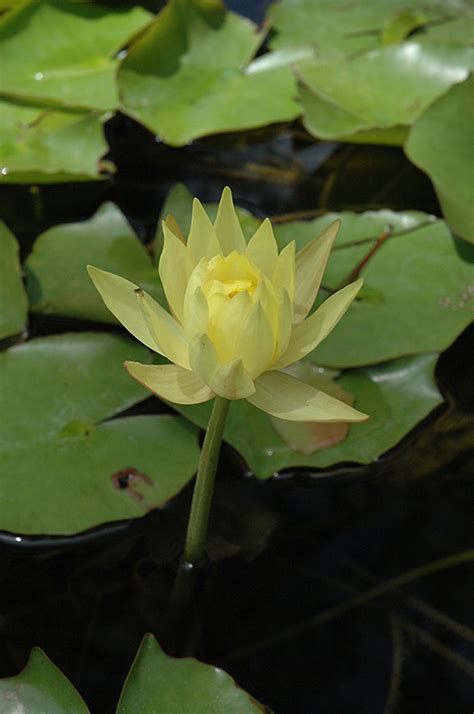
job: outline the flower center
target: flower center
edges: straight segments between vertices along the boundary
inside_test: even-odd
[[[206,278],[203,287],[204,293],[208,299],[217,293],[221,294],[231,299],[243,292],[246,292],[252,295],[256,288],[260,279],[260,270],[244,255],[234,251],[225,257],[221,256],[216,256],[209,261]]]

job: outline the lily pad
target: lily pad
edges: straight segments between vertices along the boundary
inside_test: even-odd
[[[17,241],[6,225],[0,222],[0,254],[3,258],[0,267],[0,339],[21,333],[26,322],[28,306],[27,299],[21,276],[21,270],[18,255],[19,250]]]
[[[128,417],[105,421],[145,398],[148,393],[127,375],[122,365],[125,358],[149,362],[149,352],[138,344],[110,334],[77,333],[36,339],[0,354],[0,370],[3,382],[0,415],[0,457],[3,472],[0,494],[0,529],[23,534],[73,534],[108,521],[139,517],[166,502],[186,484],[195,472],[199,452],[194,429],[178,418],[169,415]]]
[[[90,180],[103,178],[99,175],[101,157],[105,154],[108,148],[104,138],[101,117],[97,114],[48,108],[12,100],[0,99],[0,183],[43,183]]]
[[[412,128],[405,149],[408,156],[412,161],[429,175],[433,182],[446,219],[454,233],[474,243],[474,205],[473,194],[474,172],[474,125],[472,119],[474,115],[474,75],[467,80],[453,87],[426,110]]]
[[[443,401],[434,381],[434,371],[438,355],[420,355],[415,357],[406,357],[390,362],[343,373],[338,383],[344,390],[354,395],[354,407],[369,414],[371,419],[363,424],[352,424],[344,440],[334,446],[306,455],[293,451],[277,433],[268,416],[245,400],[236,401],[232,403],[224,435],[225,440],[238,451],[258,478],[265,479],[286,468],[300,466],[315,468],[324,468],[343,462],[366,464],[370,463],[396,444],[420,421]],[[177,406],[178,410],[203,429],[207,424],[210,412],[209,404],[190,406]]]
[[[351,134],[365,130],[410,126],[429,105],[454,84],[465,80],[474,64],[474,48],[449,45],[406,42],[401,44],[387,46],[342,62],[325,64],[307,60],[298,65],[298,75],[305,85],[302,95],[304,110],[304,123],[310,133],[321,138],[349,138]],[[386,144],[394,140],[388,134]]]
[[[60,225],[46,231],[38,237],[25,263],[27,286],[32,312],[61,315],[116,324],[115,318],[105,306],[86,271],[86,265],[90,264],[120,275],[138,284],[160,301],[164,301],[163,293],[156,268],[147,252],[118,208],[113,203],[104,203],[89,221]]]
[[[274,49],[306,45],[313,48],[316,58],[326,61],[339,60],[378,48],[389,40],[398,41],[405,39],[413,30],[422,27],[424,32],[415,36],[429,35],[432,27],[435,31],[449,25],[454,20],[464,21],[470,17],[472,6],[469,2],[458,2],[454,0],[411,0],[409,4],[404,0],[366,0],[348,5],[346,0],[281,0],[270,7],[268,18],[275,32],[270,45]]]
[[[117,714],[136,714],[158,712],[165,714],[260,714],[265,710],[244,691],[238,687],[230,676],[218,668],[198,661],[192,658],[174,658],[166,655],[152,635],[146,635],[143,641],[127,678],[117,709]]]
[[[5,714],[89,714],[89,710],[79,694],[68,680],[44,653],[41,649],[35,647],[32,651],[26,667],[16,676],[0,679],[0,711]]]
[[[115,75],[118,62],[117,53],[150,18],[150,13],[139,7],[128,8],[102,7],[94,3],[76,2],[69,0],[32,0],[20,4],[0,19],[0,63],[2,67],[0,78],[0,92],[19,98],[41,100],[63,105],[99,109],[114,109],[117,104],[117,93]]]
[[[133,46],[119,68],[118,81],[124,111],[142,123],[168,144],[180,146],[198,137],[221,132],[237,131],[293,119],[301,113],[295,99],[297,82],[288,66],[267,66],[258,62],[249,64],[264,37],[252,22],[226,10],[222,2],[217,1],[210,3],[206,0],[170,0],[147,31]]]
[[[403,355],[442,351],[447,348],[472,321],[473,306],[474,265],[462,259],[445,222],[420,212],[395,212],[385,210],[376,212],[328,214],[313,221],[290,223],[276,227],[275,234],[280,247],[295,238],[298,249],[321,232],[337,217],[342,221],[341,229],[330,257],[317,303],[321,303],[332,291],[355,278],[353,271],[377,245],[376,251],[361,270],[364,286],[345,317],[310,356],[316,364],[341,368],[376,363]]]

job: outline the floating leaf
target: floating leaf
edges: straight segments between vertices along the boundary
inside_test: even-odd
[[[471,322],[473,314],[474,265],[461,258],[445,223],[420,212],[394,212],[386,210],[376,212],[329,214],[311,222],[298,222],[277,226],[275,232],[280,247],[295,238],[299,249],[321,232],[337,217],[343,221],[323,279],[323,288],[318,297],[318,304],[344,283],[354,279],[353,271],[365,258],[369,260],[359,273],[366,282],[347,314],[311,356],[316,364],[341,368],[374,363],[404,355],[445,350]],[[388,228],[393,231],[389,238],[385,232]]]
[[[40,649],[35,647],[31,652],[27,665],[18,675],[0,680],[0,710],[2,714],[89,714],[89,710],[79,694],[68,680]]]
[[[0,222],[0,254],[2,258],[0,265],[0,339],[20,333],[23,329],[26,321],[28,308],[26,295],[21,276],[21,270],[18,255],[18,244],[15,237],[9,230],[6,225]]]
[[[99,109],[111,109],[117,106],[117,91],[115,81],[115,74],[118,62],[116,55],[136,31],[145,25],[151,15],[141,7],[121,8],[102,7],[93,3],[75,2],[71,0],[32,0],[20,4],[0,19],[0,62],[2,69],[0,76],[0,92],[20,98],[45,100],[65,105]]]
[[[243,130],[276,122],[294,119],[301,111],[295,101],[296,81],[288,66],[269,67],[257,62],[249,64],[263,38],[252,22],[226,10],[223,4],[217,1],[210,3],[206,0],[171,0],[163,9],[148,30],[133,46],[120,67],[118,78],[122,102],[126,112],[149,128],[168,144],[179,146],[198,137],[219,132]]]
[[[364,130],[399,127],[412,124],[423,111],[452,85],[465,80],[474,64],[474,48],[449,45],[407,42],[400,44],[387,46],[342,62],[328,64],[306,61],[298,65],[298,74],[305,86],[302,97],[305,112],[304,123],[310,133],[321,138],[350,138],[351,134]],[[391,143],[393,137],[388,133],[386,143]]]
[[[370,414],[370,420],[361,425],[354,424],[350,426],[348,436],[337,445],[306,455],[292,451],[276,432],[266,414],[252,406],[244,399],[232,403],[224,435],[225,440],[241,454],[257,477],[264,479],[285,468],[299,466],[323,468],[343,462],[370,463],[399,442],[413,427],[443,401],[434,381],[434,370],[438,355],[421,355],[414,357],[406,357],[387,363],[343,373],[338,383],[344,390],[354,395],[354,407]],[[207,425],[210,411],[209,404],[190,406],[177,406],[178,410],[203,429]]]
[[[45,183],[99,179],[99,161],[108,149],[104,139],[101,118],[98,114],[73,111],[66,111],[32,105],[19,101],[0,99],[0,183]]]
[[[153,265],[149,255],[118,208],[113,203],[105,203],[88,221],[55,226],[39,236],[25,264],[28,291],[32,311],[44,314],[54,314],[114,323],[115,319],[103,302],[87,274],[86,265],[90,264],[123,276],[139,285],[160,301],[164,300],[157,269]]]
[[[152,635],[147,635],[142,642],[123,689],[117,709],[117,714],[140,714],[146,712],[160,712],[164,714],[256,714],[265,710],[244,691],[238,687],[233,679],[222,670],[190,658],[177,659],[166,655]]]
[[[112,335],[77,333],[36,339],[0,354],[0,371],[3,383],[0,410],[0,459],[2,466],[0,501],[9,505],[0,512],[0,529],[25,534],[72,534],[108,521],[138,517],[167,501],[183,487],[194,473],[199,453],[195,431],[181,420],[171,416],[136,416],[105,421],[145,398],[148,393],[129,377],[121,365],[125,359],[149,362],[149,353],[140,345]]]
[[[418,120],[411,131],[405,149],[409,158],[429,175],[433,182],[447,221],[454,233],[474,243],[474,202],[473,198],[474,160],[474,75],[467,80],[453,87],[426,110]]]

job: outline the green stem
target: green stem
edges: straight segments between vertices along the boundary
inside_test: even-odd
[[[195,566],[202,560],[207,533],[212,499],[219,454],[225,423],[230,403],[227,399],[216,396],[214,403],[203,445],[194,489],[190,515],[188,523],[184,553],[184,561]]]

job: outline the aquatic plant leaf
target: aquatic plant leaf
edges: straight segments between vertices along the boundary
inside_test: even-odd
[[[118,208],[113,203],[104,203],[88,221],[55,226],[38,237],[25,263],[27,286],[32,311],[43,314],[55,314],[110,323],[116,323],[115,318],[105,306],[86,271],[86,265],[91,263],[105,270],[122,275],[147,291],[160,301],[165,301],[157,270],[153,265],[149,255]]]
[[[0,339],[18,334],[23,330],[27,317],[28,303],[21,276],[21,269],[18,256],[19,248],[15,237],[4,223],[0,222],[0,253],[1,257],[0,268]]]
[[[154,711],[166,714],[231,714],[256,714],[264,712],[264,708],[239,687],[231,677],[222,670],[189,657],[178,659],[165,654],[153,636],[149,633],[143,640],[133,663],[120,698],[116,714],[137,714]]]
[[[287,467],[304,466],[315,468],[324,468],[343,462],[370,463],[396,444],[420,421],[443,401],[434,381],[434,370],[438,355],[429,354],[402,358],[395,361],[343,373],[338,381],[342,389],[354,395],[354,406],[370,415],[370,419],[363,424],[350,425],[347,437],[337,444],[308,455],[291,450],[275,430],[268,416],[244,400],[232,403],[224,435],[225,440],[237,450],[257,477],[265,479]],[[206,426],[210,411],[208,403],[189,407],[177,406],[178,411],[202,427]]]
[[[474,48],[450,45],[419,43],[411,41],[387,46],[337,63],[326,64],[316,61],[304,61],[298,65],[297,72],[305,87],[302,92],[304,111],[304,123],[309,132],[320,138],[344,138],[348,141],[351,134],[366,130],[398,127],[411,125],[429,105],[454,84],[465,80],[474,64]],[[393,135],[388,133],[385,143],[392,143]]]
[[[266,66],[251,60],[263,39],[256,26],[248,20],[227,11],[221,2],[210,3],[205,0],[172,0],[162,10],[146,32],[134,43],[119,69],[118,80],[121,99],[125,111],[147,127],[168,144],[180,146],[198,137],[221,132],[237,131],[293,119],[301,112],[295,100],[297,82],[288,66]]]
[[[0,513],[0,529],[21,534],[73,534],[109,521],[138,517],[163,504],[183,487],[195,472],[199,452],[195,430],[180,419],[170,415],[111,418],[147,397],[147,392],[127,375],[122,365],[126,358],[149,362],[149,352],[137,344],[114,335],[95,333],[75,333],[35,339],[0,353],[2,384],[0,416],[0,459],[2,466],[0,499],[9,505]]]
[[[426,110],[413,126],[404,149],[409,158],[431,177],[443,210],[444,215],[453,232],[470,242],[474,242],[474,206],[473,193],[474,171],[474,125],[472,119],[474,112],[474,76],[453,87]]]
[[[24,102],[0,98],[0,183],[44,183],[93,180],[102,178],[99,173],[100,167],[100,159],[108,149],[104,138],[102,124],[104,117],[97,114],[48,108]]]
[[[71,0],[31,0],[20,4],[2,17],[0,21],[0,63],[2,67],[0,78],[0,92],[17,98],[42,100],[61,105],[99,109],[114,109],[118,103],[115,75],[118,62],[117,54],[127,42],[152,16],[141,7],[123,8],[110,8],[91,3],[75,2]]]
[[[468,261],[470,246],[466,246],[465,259],[459,253],[455,242],[444,222],[421,212],[395,212],[384,210],[358,214],[347,212],[326,215],[313,221],[292,223],[276,226],[275,234],[280,247],[295,238],[298,250],[337,218],[342,220],[341,229],[329,260],[317,304],[321,303],[332,291],[355,279],[351,274],[376,246],[378,238],[382,238],[375,252],[359,273],[365,283],[348,313],[328,336],[311,354],[311,359],[319,365],[342,368],[375,363],[405,355],[445,350],[472,321],[474,296],[474,264]],[[393,232],[383,241],[387,227]]]
[[[38,714],[42,713],[53,714],[89,714],[89,710],[80,695],[69,681],[44,653],[41,649],[34,647],[31,652],[27,665],[18,675],[6,678],[0,680],[0,711],[4,714]]]

